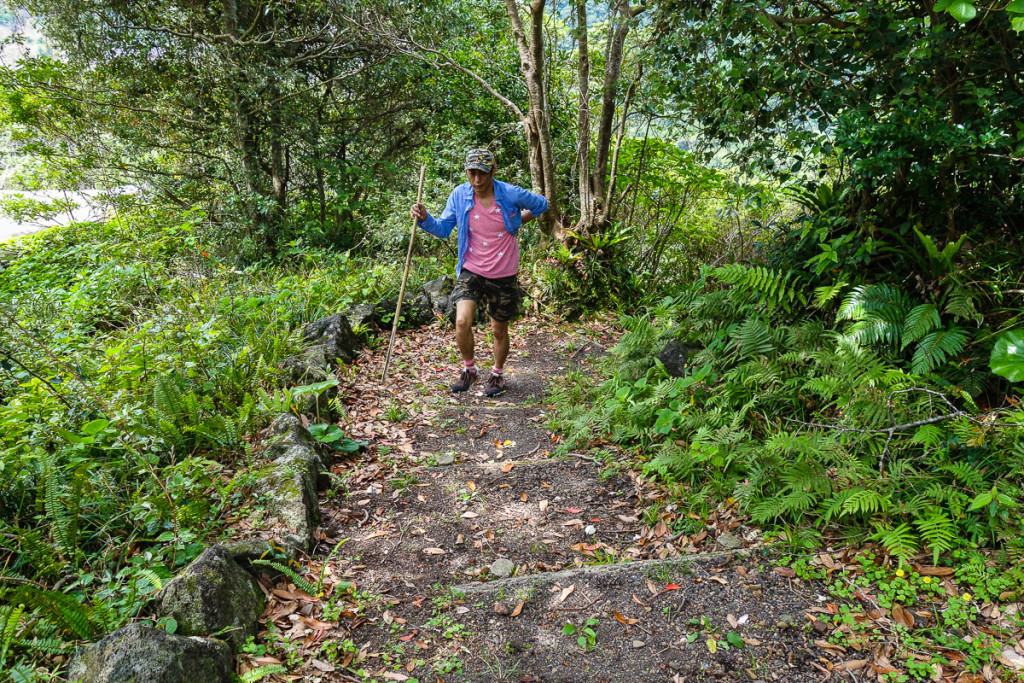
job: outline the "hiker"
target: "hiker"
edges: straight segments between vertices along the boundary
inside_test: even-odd
[[[468,181],[452,190],[439,219],[430,215],[423,204],[413,204],[410,214],[421,228],[439,238],[446,239],[457,225],[458,231],[457,279],[450,298],[456,305],[456,342],[464,362],[458,380],[450,386],[453,392],[466,392],[478,379],[474,349],[473,327],[478,305],[486,303],[494,339],[492,368],[484,392],[489,397],[505,391],[504,365],[509,349],[509,323],[517,313],[521,298],[518,281],[519,251],[516,236],[520,227],[548,209],[548,202],[544,197],[516,186],[494,179],[495,155],[487,149],[472,149],[466,155],[465,170]]]

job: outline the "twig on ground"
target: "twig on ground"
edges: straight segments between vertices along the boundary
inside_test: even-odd
[[[601,594],[596,597],[587,604],[580,607],[560,607],[552,608],[556,611],[580,611],[588,609],[604,596]]]
[[[599,465],[603,465],[603,462],[593,457],[584,454],[576,453],[568,453],[569,456],[591,461],[592,462]]]

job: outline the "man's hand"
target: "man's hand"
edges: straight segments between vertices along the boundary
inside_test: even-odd
[[[425,206],[421,203],[413,204],[410,209],[410,216],[420,222],[424,221],[429,216]]]
[[[523,209],[521,213],[521,221],[523,225],[535,219],[535,217],[531,211],[527,209]]]

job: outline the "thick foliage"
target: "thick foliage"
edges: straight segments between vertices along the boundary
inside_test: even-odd
[[[1024,555],[1021,520],[1016,511],[1024,497],[1024,431],[1015,425],[1024,421],[1020,408],[986,415],[975,401],[1006,385],[988,386],[992,376],[951,361],[965,348],[968,333],[952,326],[955,314],[929,304],[914,304],[907,293],[886,285],[821,288],[818,305],[846,291],[835,324],[807,315],[799,273],[736,265],[707,270],[693,287],[662,304],[657,323],[643,316],[623,319],[626,332],[608,365],[611,376],[588,403],[577,399],[567,411],[568,449],[598,437],[633,447],[649,472],[685,487],[685,496],[700,497],[710,491],[737,499],[756,522],[782,524],[794,540],[808,540],[808,533],[871,536],[891,553],[904,557],[926,548],[937,557],[962,544],[993,545]],[[656,358],[667,329],[698,349],[685,376],[670,379]]]
[[[211,231],[200,215],[138,212],[101,224],[82,224],[55,230],[5,246],[0,253],[0,460],[0,622],[0,666],[26,666],[35,658],[64,652],[66,641],[95,638],[136,616],[145,596],[201,551],[204,540],[222,531],[224,510],[247,503],[245,470],[252,463],[254,435],[272,413],[295,403],[286,391],[266,392],[279,381],[279,362],[297,348],[294,329],[304,322],[333,313],[353,301],[376,301],[397,285],[393,269],[358,262],[343,254],[295,251],[283,267],[243,273],[210,256]]]

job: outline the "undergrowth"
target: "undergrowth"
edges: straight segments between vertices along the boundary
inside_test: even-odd
[[[1012,387],[989,371],[988,360],[998,330],[982,325],[981,306],[972,290],[949,283],[926,301],[890,284],[849,286],[844,281],[812,290],[802,272],[732,264],[704,271],[692,287],[663,301],[648,315],[623,317],[624,336],[604,365],[608,379],[591,391],[576,383],[561,387],[561,426],[567,434],[563,449],[579,448],[597,440],[614,442],[634,453],[645,472],[682,487],[691,495],[736,499],[752,520],[775,530],[795,547],[815,547],[823,542],[873,542],[903,563],[925,551],[937,562],[958,548],[999,548],[1006,562],[1024,559],[1024,529],[1018,509],[1024,498],[1024,412]],[[685,342],[689,355],[683,377],[670,377],[658,356],[669,337]]]
[[[377,301],[396,287],[396,265],[359,260],[344,253],[306,250],[297,244],[280,260],[241,271],[219,254],[215,230],[200,213],[172,213],[141,209],[103,223],[77,224],[0,246],[0,496],[0,668],[21,680],[46,680],[73,651],[75,642],[95,639],[137,617],[147,597],[225,530],[227,511],[249,501],[256,434],[280,405],[281,361],[300,347],[295,330],[307,321],[337,312],[350,302]]]

